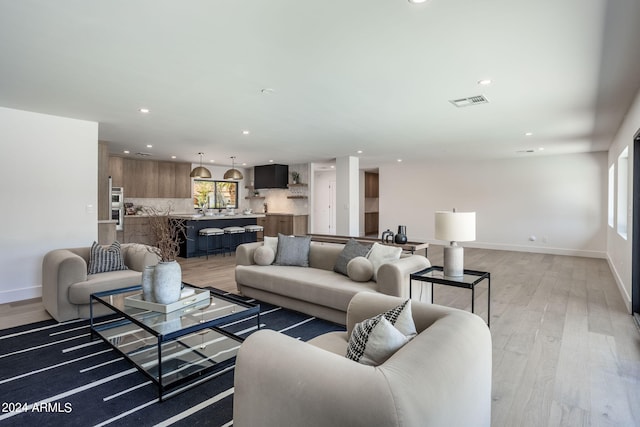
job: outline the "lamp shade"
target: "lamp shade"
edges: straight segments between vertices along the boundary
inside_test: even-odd
[[[200,152],[201,153],[198,153],[200,157],[200,166],[194,168],[190,174],[190,177],[195,178],[211,178],[212,176],[210,171],[202,165],[202,160],[204,153]]]
[[[238,170],[234,168],[232,168],[225,172],[225,173],[223,177],[225,180],[239,180],[243,179],[243,174]]]
[[[190,177],[199,178],[211,178],[212,176],[210,171],[206,168],[202,166],[198,166],[191,171]]]
[[[475,240],[476,223],[475,216],[475,212],[461,212],[439,211],[435,213],[435,238],[439,240],[454,242],[458,242],[471,241]]]

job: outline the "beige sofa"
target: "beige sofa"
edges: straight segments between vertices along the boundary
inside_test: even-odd
[[[147,265],[156,265],[159,259],[157,255],[149,250],[150,246],[139,244],[122,244],[121,247],[125,265],[130,269],[87,275],[87,266],[89,259],[90,247],[63,249],[59,249],[48,252],[43,259],[42,296],[45,308],[53,318],[60,322],[78,318],[88,318],[90,314],[90,295],[97,292],[111,290],[140,284],[142,272]]]
[[[398,296],[409,296],[409,274],[428,267],[431,263],[422,255],[406,255],[395,261],[381,265],[377,275],[377,281],[355,282],[348,277],[333,271],[334,265],[344,246],[340,244],[314,242],[310,243],[309,260],[309,267],[284,266],[273,265],[261,266],[254,264],[254,251],[263,244],[259,242],[240,245],[236,252],[236,262],[235,277],[238,291],[243,295],[345,325],[347,307],[354,295],[363,291]]]
[[[306,343],[271,330],[260,330],[249,336],[241,346],[236,362],[233,414],[235,427],[328,426],[372,427],[376,426],[489,427],[491,422],[492,343],[488,327],[480,317],[462,310],[412,301],[412,315],[419,334],[378,367],[363,365],[345,357],[349,336],[355,324],[399,305],[403,299],[369,293],[358,293],[350,303],[347,315],[347,332],[334,332],[322,335]]]

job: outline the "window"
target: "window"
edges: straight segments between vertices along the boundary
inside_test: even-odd
[[[608,176],[608,224],[612,229],[614,226],[614,189],[615,181],[614,183],[615,175],[615,164],[612,164],[609,169]]]
[[[223,181],[201,180],[195,179],[193,182],[194,208],[198,208],[204,205],[208,208],[221,209],[230,206],[234,208],[238,208],[238,182],[234,181]]]
[[[629,159],[628,152],[628,147],[623,151],[618,158],[617,201],[617,233],[626,240],[627,238],[627,220],[628,198],[628,163]]]

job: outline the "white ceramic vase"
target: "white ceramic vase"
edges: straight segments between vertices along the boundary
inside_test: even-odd
[[[151,302],[156,302],[153,293],[153,283],[155,266],[145,266],[145,267],[142,273],[142,282],[143,300]]]
[[[160,262],[155,266],[154,273],[153,293],[156,303],[169,304],[179,301],[181,292],[181,269],[179,263],[175,261]]]

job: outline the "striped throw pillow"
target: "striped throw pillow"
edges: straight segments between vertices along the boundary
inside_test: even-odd
[[[96,242],[94,241],[91,247],[90,252],[88,268],[88,274],[94,274],[112,271],[123,270],[128,269],[124,262],[124,259],[122,255],[120,242],[116,241],[108,247],[104,248]]]

